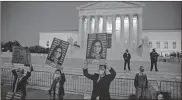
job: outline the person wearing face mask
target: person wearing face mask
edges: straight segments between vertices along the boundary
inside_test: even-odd
[[[65,79],[65,75],[62,70],[63,69],[59,70],[61,69],[57,69],[54,74],[54,79],[49,90],[48,91],[50,96],[51,94],[52,96],[51,91],[53,91],[53,100],[55,100],[56,94],[55,96],[56,92],[57,86],[58,88],[58,96],[59,100],[63,100],[63,97],[65,93],[64,92],[64,87]]]
[[[110,84],[115,77],[116,75],[116,73],[113,68],[112,68],[107,65],[99,65],[99,69],[98,74],[96,73],[93,75],[88,73],[88,64],[85,60],[85,65],[83,69],[83,75],[89,79],[91,79],[93,82],[93,88],[92,93],[91,100],[96,100],[96,99],[98,96],[100,100],[111,100],[109,91],[110,85]],[[111,74],[106,75],[108,74],[106,74],[106,69],[108,69],[109,70]]]
[[[124,70],[126,70],[126,64],[128,64],[128,69],[130,72],[130,62],[131,56],[129,52],[128,53],[128,49],[125,50],[127,51],[123,54],[124,62]]]
[[[12,92],[14,92],[15,87],[17,87],[16,89],[16,93],[17,92],[21,91],[23,95],[21,99],[21,100],[25,100],[26,96],[26,87],[28,83],[29,82],[27,82],[29,77],[31,76],[31,72],[33,71],[33,66],[29,64],[26,66],[29,66],[29,69],[26,73],[24,69],[20,68],[16,69],[14,68],[12,71],[13,77],[14,75],[13,87]]]
[[[136,99],[139,100],[141,98],[145,98],[146,96],[145,92],[148,87],[148,81],[147,76],[144,72],[144,67],[142,66],[140,66],[140,72],[136,74],[134,81],[134,85],[136,89]]]

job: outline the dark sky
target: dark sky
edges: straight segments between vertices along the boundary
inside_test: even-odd
[[[42,32],[60,31],[63,30],[78,30],[78,12],[75,8],[81,5],[89,3],[87,2],[3,2],[2,5],[2,22],[2,41],[17,40],[22,44],[25,45],[29,45],[27,46],[38,44],[39,37],[39,33]],[[177,29],[181,28],[181,3],[179,2],[144,2],[145,6],[143,10],[143,29],[154,29],[156,30]]]

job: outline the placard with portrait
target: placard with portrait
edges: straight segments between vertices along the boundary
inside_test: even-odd
[[[46,60],[46,64],[50,65],[51,66],[56,68],[60,68],[62,65],[64,61],[69,45],[69,42],[56,38],[54,38],[50,49]]]
[[[88,63],[88,64],[92,64],[96,63],[95,64],[99,63],[101,64],[105,64],[105,62],[107,55],[107,33],[91,33],[93,34],[88,34],[87,41],[87,46],[86,55],[86,59]]]
[[[28,48],[29,47],[16,46],[11,47],[13,48],[12,55],[12,63],[25,64],[31,64],[31,57],[30,52]]]

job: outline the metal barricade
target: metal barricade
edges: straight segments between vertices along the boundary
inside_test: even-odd
[[[65,74],[66,82],[65,81],[64,87],[65,91],[78,93],[82,94],[86,93],[90,95],[93,87],[93,82],[85,77],[86,76],[81,75],[69,74]],[[110,88],[110,92],[111,96],[118,97],[127,97],[132,94],[135,94],[134,79],[124,78],[115,78],[111,83]],[[148,81],[151,86],[155,86],[160,88],[159,91],[172,93],[171,94],[171,98],[177,99],[181,99],[181,82],[167,81],[161,81],[159,85],[156,80],[150,80]],[[53,79],[53,73],[40,71],[33,71],[31,74],[31,76],[28,81],[29,84],[27,84],[31,86],[46,87],[50,87],[52,83]],[[10,68],[1,68],[1,82],[5,84],[12,85],[14,79],[11,71],[13,70]]]
[[[171,95],[170,94],[171,98],[171,99],[180,100],[182,99],[181,93],[182,95],[181,90],[182,82],[168,81],[161,81],[160,84],[160,92],[169,92]]]

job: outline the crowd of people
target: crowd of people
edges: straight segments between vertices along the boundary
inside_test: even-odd
[[[109,92],[110,84],[114,79],[116,77],[116,73],[114,69],[112,66],[107,64],[108,63],[102,64],[97,64],[99,67],[99,69],[97,73],[93,74],[88,73],[88,63],[86,60],[83,67],[83,75],[87,78],[93,81],[93,87],[92,91],[91,100],[95,100],[98,98],[101,100],[111,100],[110,94]],[[22,69],[13,69],[12,72],[14,76],[13,88],[13,92],[16,86],[16,91],[21,91],[22,93],[22,100],[25,100],[26,96],[26,87],[28,78],[31,76],[31,72],[33,71],[33,66],[31,65],[29,65],[30,70],[26,72]],[[51,95],[52,99],[55,100],[56,98],[56,91],[58,91],[58,96],[59,100],[63,100],[64,94],[64,84],[66,79],[63,71],[63,67],[57,69],[54,74],[54,79],[48,91],[49,95]],[[137,73],[134,79],[134,85],[136,89],[136,99],[138,100],[142,98],[146,98],[146,90],[148,87],[148,82],[147,75],[148,74],[144,73],[144,67],[142,66],[140,66],[139,71],[139,73]],[[48,57],[49,60],[56,63],[56,65],[62,54],[62,49],[61,47],[57,47],[52,51],[56,51],[52,53],[51,54],[50,58]],[[151,72],[153,68],[153,65],[155,65],[155,71],[158,71],[157,66],[157,59],[159,55],[155,52],[155,49],[152,49],[154,50],[150,53],[151,65],[151,70],[150,68]],[[132,70],[130,68],[130,63],[131,55],[127,49],[126,51],[123,55],[124,61],[124,70],[126,70],[126,65],[128,65],[128,70]],[[95,41],[96,46],[93,46],[93,51],[97,52],[96,53],[101,55],[100,51],[102,51],[101,48],[101,46],[98,41]],[[95,57],[96,54],[89,53],[91,54],[89,56]],[[106,74],[106,70],[109,70],[110,74]],[[99,58],[102,58],[102,56],[99,56]],[[25,75],[23,74],[26,73]]]

